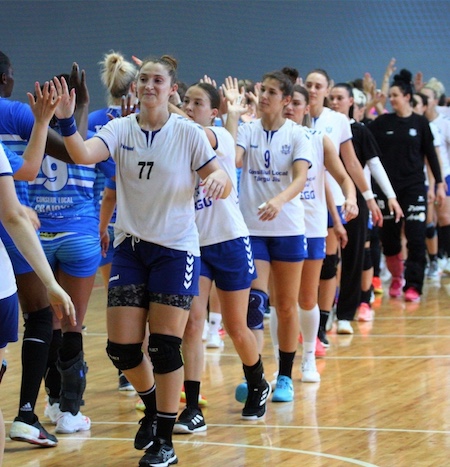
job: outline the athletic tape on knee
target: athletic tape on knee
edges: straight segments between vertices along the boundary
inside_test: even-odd
[[[159,374],[166,374],[175,371],[183,366],[183,361],[181,349],[182,339],[175,336],[172,336],[160,334],[150,334],[148,350],[154,369],[154,373]]]
[[[251,289],[250,293],[248,310],[247,319],[247,325],[250,329],[255,330],[260,330],[264,329],[264,315],[266,310],[268,306],[268,295],[264,292],[260,290],[255,289]]]
[[[333,254],[335,255],[326,255],[324,260],[323,263],[320,276],[320,279],[324,280],[328,280],[333,278],[336,276],[337,272],[337,267],[339,262],[339,258],[337,254]]]
[[[120,344],[112,342],[108,339],[106,350],[108,356],[116,368],[121,371],[128,370],[135,368],[141,364],[143,357],[142,347],[142,343],[132,344]]]

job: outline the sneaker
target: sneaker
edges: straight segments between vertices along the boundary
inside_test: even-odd
[[[198,408],[186,407],[180,415],[174,426],[173,432],[179,434],[186,434],[190,433],[203,432],[207,430],[207,425],[206,425],[202,411]]]
[[[139,422],[139,428],[136,434],[134,444],[135,449],[140,450],[145,450],[149,448],[153,444],[156,433],[156,415],[150,416],[146,414]]]
[[[32,424],[27,423],[19,417],[16,417],[11,425],[9,435],[12,440],[24,442],[45,447],[52,447],[58,444],[57,438],[53,435],[47,432],[36,417],[36,421]]]
[[[372,280],[373,291],[375,294],[382,295],[384,292],[382,286],[382,282],[380,277],[378,277],[374,276]]]
[[[416,303],[420,302],[420,295],[416,289],[412,287],[409,287],[405,292],[405,293],[404,297],[406,302],[412,302]]]
[[[119,381],[118,390],[121,391],[135,391],[135,390],[132,384],[127,380],[126,376],[122,373],[119,376]]]
[[[321,378],[319,372],[317,371],[315,359],[311,358],[302,360],[301,369],[302,376],[300,381],[307,383],[313,383],[320,382]]]
[[[266,404],[267,400],[270,395],[271,391],[271,387],[269,383],[264,379],[263,380],[260,385],[254,388],[249,393],[242,412],[241,418],[248,420],[256,420],[261,418],[265,415],[266,409]]]
[[[200,394],[199,393],[198,402],[199,406],[202,407],[206,407],[208,404],[208,402],[206,398]],[[186,395],[183,386],[183,388],[180,395],[180,403],[185,404],[186,404]]]
[[[389,293],[390,297],[395,298],[400,297],[402,294],[402,290],[404,283],[403,278],[399,277],[393,277],[389,289]]]
[[[91,421],[89,417],[85,416],[80,412],[73,416],[70,412],[61,412],[61,414],[57,421],[56,426],[55,432],[58,433],[69,434],[74,433],[80,431],[86,431],[90,430],[91,425]]]
[[[326,325],[326,331],[330,331],[332,329],[334,321],[336,321],[336,307],[334,306],[333,305],[332,309],[329,314],[328,317]]]
[[[330,345],[327,336],[326,331],[324,328],[320,328],[319,326],[318,334],[318,338],[323,346],[323,347],[328,348]]]
[[[44,413],[45,416],[50,419],[53,424],[56,425],[57,421],[63,414],[60,409],[60,406],[58,402],[55,402],[52,404],[48,401],[45,408]]]
[[[443,265],[442,269],[445,274],[450,274],[450,258],[448,258],[443,261]]]
[[[372,321],[374,313],[369,304],[365,303],[361,303],[358,309],[357,317],[358,315],[358,321],[362,321],[367,322]]]
[[[353,329],[349,320],[338,320],[337,331],[338,334],[353,334]]]
[[[218,332],[208,332],[208,334],[206,344],[206,348],[212,348],[214,349],[223,348],[224,344]]]
[[[248,387],[247,382],[243,382],[236,387],[235,392],[235,400],[241,403],[245,403],[247,399],[248,395]]]
[[[277,382],[272,398],[272,402],[291,402],[294,397],[294,391],[292,381],[292,379],[287,376],[281,376],[277,377]]]
[[[154,442],[146,451],[146,452],[139,462],[139,467],[168,467],[169,465],[178,464],[178,459],[174,451],[173,446],[169,446],[165,440],[161,438],[157,438]]]
[[[326,355],[326,349],[318,337],[316,337],[316,342],[315,357],[320,358],[325,357]]]
[[[427,278],[430,279],[435,279],[439,278],[440,272],[439,266],[437,260],[434,260],[430,262],[429,268],[427,274]]]
[[[145,405],[141,398],[140,397],[137,403],[136,401],[135,408],[136,410],[145,411]]]

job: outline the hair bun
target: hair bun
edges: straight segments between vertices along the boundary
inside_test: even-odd
[[[299,76],[299,72],[297,69],[289,67],[283,67],[281,71],[283,74],[287,75],[290,80],[293,84],[295,84],[297,79]]]
[[[394,77],[394,81],[401,81],[411,85],[412,82],[412,74],[409,70],[405,69],[401,69],[399,73],[400,74],[395,75]]]

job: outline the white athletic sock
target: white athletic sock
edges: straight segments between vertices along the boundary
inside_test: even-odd
[[[222,315],[219,313],[214,312],[210,312],[209,315],[209,332],[212,334],[216,334],[219,332],[221,323]]]
[[[311,353],[314,355],[316,344],[316,340],[319,327],[320,319],[320,311],[317,304],[310,310],[305,310],[300,308],[300,312],[299,316],[300,320],[300,329],[302,334],[303,340],[303,355],[304,357]]]
[[[272,341],[275,358],[278,362],[279,356],[279,344],[277,330],[278,326],[278,322],[277,315],[275,307],[271,307],[271,310],[269,320],[269,324],[271,339]]]

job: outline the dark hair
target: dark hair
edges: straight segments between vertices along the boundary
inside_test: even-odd
[[[283,92],[283,97],[290,96],[292,97],[293,89],[293,84],[288,76],[280,70],[269,72],[264,75],[262,79],[263,83],[267,79],[273,79],[277,80],[280,84],[279,89]]]
[[[412,80],[412,73],[408,70],[402,69],[399,74],[395,75],[391,87],[397,86],[400,89],[403,95],[410,95],[411,102],[413,97],[414,91]]]
[[[308,76],[313,73],[317,73],[320,74],[325,77],[326,80],[328,85],[330,84],[331,80],[328,74],[325,70],[320,68],[317,68],[312,70],[306,75]]]
[[[309,94],[306,88],[305,88],[299,84],[294,84],[293,90],[293,94],[295,92],[297,92],[301,94],[305,97],[306,104],[309,104]]]
[[[177,81],[177,76],[176,72],[178,64],[176,59],[168,55],[164,55],[159,58],[148,58],[143,61],[139,71],[148,63],[158,63],[164,66],[167,70],[171,79],[171,85],[175,84]]]
[[[299,73],[297,69],[289,67],[283,67],[281,71],[286,75],[288,76],[292,83],[293,84],[295,85],[297,80],[299,76]]]
[[[415,107],[418,103],[418,102],[416,98],[414,96],[420,96],[421,100],[422,98],[422,103],[424,106],[428,106],[428,97],[427,95],[420,92],[415,92],[413,96],[413,100],[412,99],[413,107]]]
[[[184,97],[185,94],[188,88],[188,86],[185,82],[177,80],[178,89],[178,93],[180,97],[181,101],[183,101]]]
[[[219,109],[221,101],[220,99],[220,95],[217,89],[212,85],[208,83],[200,82],[199,82],[190,87],[195,86],[201,88],[208,96],[210,100],[212,110],[213,109]]]
[[[11,63],[9,58],[7,55],[0,51],[0,75],[4,73],[7,73],[9,68],[11,67]]]
[[[351,82],[348,83],[354,88],[356,88],[362,91],[364,91],[363,80],[362,78],[354,78],[356,79]]]
[[[352,97],[353,99],[353,88],[350,84],[343,82],[342,82],[334,85],[333,88],[341,88],[345,89],[348,93],[349,97]],[[354,104],[352,104],[349,109],[349,117],[352,118],[353,118],[353,112]]]

